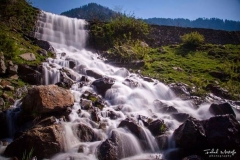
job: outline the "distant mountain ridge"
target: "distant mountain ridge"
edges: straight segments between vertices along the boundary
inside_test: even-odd
[[[195,20],[191,20],[182,18],[173,19],[169,18],[158,18],[154,17],[154,18],[143,19],[146,23],[151,24],[160,25],[173,26],[182,27],[199,28],[203,28],[219,30],[234,31],[240,31],[240,21],[224,20],[217,18],[212,18],[208,19],[204,18],[199,18]],[[82,6],[78,8],[75,8],[65,12],[61,13],[61,15],[63,15],[74,18],[85,19],[89,21],[93,21],[95,20],[102,21],[106,22],[109,21],[116,16],[120,14],[120,13],[114,11],[108,8],[95,3],[89,3],[89,4]]]
[[[63,15],[74,18],[85,19],[89,21],[97,20],[102,21],[108,21],[115,16],[119,14],[118,13],[108,8],[95,3],[89,3],[89,4],[82,6],[78,8],[75,8],[65,12],[61,13],[61,15]]]

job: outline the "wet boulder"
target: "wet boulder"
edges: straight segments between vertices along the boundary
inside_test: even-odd
[[[175,107],[171,106],[170,106],[167,104],[159,100],[156,100],[153,102],[155,107],[159,112],[169,114],[178,113],[178,111]]]
[[[98,148],[97,155],[99,159],[104,160],[116,160],[135,155],[140,153],[141,148],[140,148],[139,144],[133,144],[134,140],[133,141],[134,137],[130,137],[124,133],[119,132],[114,130],[112,133],[111,137],[102,143]]]
[[[105,78],[101,78],[96,80],[91,84],[96,87],[97,92],[103,96],[104,96],[107,90],[110,89],[115,82],[115,79],[108,77],[103,77]]]
[[[33,155],[37,157],[38,159],[49,158],[58,153],[63,151],[63,135],[64,131],[61,125],[53,125],[45,127],[35,128],[34,128],[28,131],[23,133],[23,134],[8,145],[3,155],[7,157],[11,157],[15,156],[21,159],[24,152],[29,153],[32,148],[33,150]]]
[[[240,148],[240,125],[233,115],[223,115],[221,116],[217,116],[213,117],[206,121],[205,122],[205,129],[209,147],[214,147],[226,149],[235,149]]]
[[[174,113],[170,115],[176,120],[180,122],[183,122],[187,120],[190,116],[189,114],[185,113]]]
[[[158,119],[154,121],[149,124],[148,128],[154,136],[156,136],[164,134],[167,129],[168,129],[166,125],[164,124],[164,120]]]
[[[232,114],[235,118],[236,116],[236,114],[235,114],[233,109],[231,105],[228,103],[224,103],[220,104],[211,104],[210,108],[209,109],[210,113],[214,114],[215,115],[219,115]]]
[[[42,40],[37,40],[35,41],[38,46],[47,51],[51,52],[55,52],[54,49],[49,42]]]
[[[19,65],[18,68],[18,76],[24,81],[33,85],[36,85],[42,83],[40,82],[41,72],[41,68],[36,66],[32,66],[21,64],[23,65]]]
[[[117,147],[114,142],[113,143],[112,141],[108,139],[106,140],[99,146],[98,151],[98,155],[97,153],[98,159],[105,160],[117,160],[119,159],[117,153]]]
[[[169,139],[169,135],[165,134],[160,135],[155,137],[157,143],[160,150],[164,150],[168,148],[169,146],[169,142],[168,144]]]
[[[87,91],[86,91],[82,94],[81,99],[82,97],[82,102],[80,102],[82,107],[85,108],[91,108],[91,106],[96,107],[100,109],[101,110],[105,107],[105,103],[102,98],[98,95],[94,93]],[[90,102],[89,101],[85,103],[84,101],[83,103],[84,99],[89,100],[91,101],[92,105],[90,105]]]
[[[73,128],[77,131],[75,131],[77,135],[77,136],[81,142],[91,142],[95,141],[100,140],[100,138],[96,132],[95,134],[95,131],[90,127],[82,123],[81,123],[77,125]]]
[[[173,134],[173,138],[175,142],[177,147],[192,150],[197,149],[201,149],[205,147],[206,143],[206,136],[205,131],[201,122],[195,119],[190,117],[181,125],[175,130]]]
[[[135,88],[140,86],[139,82],[136,81],[132,79],[126,78],[123,83],[125,85],[130,87],[131,88]]]
[[[101,74],[96,72],[97,71],[90,70],[86,70],[86,73],[87,75],[96,79],[103,78],[103,74],[102,76]]]
[[[42,85],[33,88],[29,90],[27,95],[23,98],[22,103],[22,108],[25,113],[30,113],[41,114],[55,112],[60,112],[65,111],[67,107],[69,107],[73,106],[74,102],[74,98],[72,94],[69,90],[64,89],[55,85],[48,85],[44,86]]]
[[[134,122],[134,121],[126,119],[126,120],[121,121],[118,127],[118,128],[120,127],[125,128],[125,127],[130,130],[130,132],[134,134],[134,135],[140,139],[141,139],[141,127]]]

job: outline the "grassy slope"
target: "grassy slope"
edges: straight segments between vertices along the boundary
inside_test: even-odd
[[[24,38],[26,34],[27,35],[31,34],[34,29],[35,24],[39,10],[38,10],[30,5],[24,0],[16,0],[18,1],[10,0],[1,0],[0,7],[0,55],[4,55],[5,59],[5,65],[10,60],[15,64],[20,65],[18,64],[38,65],[47,58],[37,53],[40,48],[34,44],[31,40]],[[0,96],[5,100],[5,105],[0,107],[0,111],[7,109],[14,102],[7,99],[18,99],[15,94],[17,88],[21,87],[28,84],[24,82],[20,79],[15,80],[10,78],[11,75],[5,74],[0,76],[0,85],[4,85],[5,82],[10,83],[10,85],[15,87],[15,91],[8,91],[1,87],[0,90]],[[36,61],[27,61],[18,56],[24,53],[33,53],[36,57]],[[9,98],[3,97],[5,93]]]
[[[208,83],[213,83],[218,84],[222,87],[230,91],[231,94],[236,96],[234,97],[240,99],[236,94],[240,94],[239,87],[240,89],[240,82],[236,79],[239,74],[240,63],[239,59],[240,55],[240,45],[225,45],[225,48],[220,46],[208,44],[209,45],[204,45],[197,50],[199,51],[191,51],[182,49],[180,45],[172,47],[170,46],[164,46],[163,48],[164,52],[162,53],[158,52],[155,48],[146,58],[146,63],[141,72],[145,75],[149,75],[167,83],[178,82],[182,82],[187,84],[191,86],[196,86],[197,90],[196,94],[201,95],[207,93],[204,89]],[[209,73],[213,71],[219,71],[229,74],[229,78],[223,81],[217,78],[212,77]],[[217,54],[213,56],[208,54],[209,50]],[[179,67],[179,70],[173,68],[175,67]]]

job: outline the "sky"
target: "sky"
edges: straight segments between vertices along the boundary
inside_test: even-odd
[[[127,14],[134,14],[138,18],[151,18],[155,17],[160,18],[183,18],[187,19],[194,20],[198,18],[219,18],[224,20],[226,19],[231,20],[240,21],[240,0],[30,0],[32,3],[32,5],[45,11],[54,13],[59,14],[65,11],[85,5],[92,2],[96,3],[114,10],[125,12]]]

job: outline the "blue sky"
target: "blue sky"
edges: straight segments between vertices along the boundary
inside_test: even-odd
[[[43,10],[54,13],[59,14],[64,11],[69,10],[73,8],[77,8],[81,6],[89,3],[94,2],[107,7],[111,9],[121,8],[122,12],[130,13],[134,13],[135,16],[139,18],[150,18],[154,17],[171,18],[186,18],[192,20],[200,17],[211,18],[215,17],[216,18],[233,20],[240,21],[240,0],[30,0],[33,4],[35,6]]]

